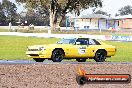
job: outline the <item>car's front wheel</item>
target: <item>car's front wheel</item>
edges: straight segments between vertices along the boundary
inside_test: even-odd
[[[32,58],[37,62],[42,62],[46,59],[43,58]]]
[[[94,60],[97,62],[104,62],[106,58],[106,52],[103,50],[98,50],[95,54]]]
[[[52,56],[52,61],[55,62],[61,62],[63,60],[64,54],[62,50],[58,49],[57,49],[53,51]]]
[[[86,62],[86,59],[76,59],[76,61],[81,62]]]

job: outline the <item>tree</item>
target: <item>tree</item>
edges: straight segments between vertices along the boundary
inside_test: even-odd
[[[90,7],[95,7],[102,6],[102,1],[100,0],[16,0],[17,2],[22,3],[26,3],[26,7],[28,8],[31,7],[35,9],[39,7],[44,8],[46,7],[47,9],[50,13],[50,25],[52,30],[54,30],[56,25],[59,25],[60,24],[65,16],[65,14],[69,13],[67,12],[75,11],[75,14],[76,12],[78,16],[80,13],[80,9],[86,9]],[[57,24],[58,22],[59,24]]]
[[[12,24],[15,24],[16,23],[17,11],[16,13],[17,8],[15,4],[7,0],[3,0],[2,3],[3,10],[6,17],[6,20],[8,20],[8,22],[12,22]]]
[[[116,12],[115,17],[119,16],[118,12],[117,14]]]
[[[6,17],[4,13],[3,8],[1,2],[0,3],[0,25],[5,25],[6,23]]]
[[[45,13],[44,9],[43,11],[37,10],[36,11],[31,8],[28,8],[26,12],[21,12],[20,14],[22,15],[20,17],[22,22],[24,23],[24,21],[27,21],[28,23],[24,25],[26,25],[33,24],[38,26],[49,25],[49,16],[46,15],[49,13]],[[43,13],[43,14],[42,15],[42,13]]]
[[[110,15],[106,12],[99,10],[97,11],[95,11],[94,14],[100,14],[108,16]]]
[[[128,6],[125,6],[118,10],[120,16],[121,15],[127,15],[131,14],[132,16],[132,7],[130,5],[126,5]]]

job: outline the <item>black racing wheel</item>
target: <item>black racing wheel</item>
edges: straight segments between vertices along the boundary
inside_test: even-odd
[[[97,52],[95,54],[94,60],[97,62],[104,62],[106,58],[106,52],[103,50],[97,50]]]
[[[62,50],[58,49],[57,49],[53,51],[52,56],[52,61],[55,62],[61,62],[62,61],[64,56],[64,52]]]

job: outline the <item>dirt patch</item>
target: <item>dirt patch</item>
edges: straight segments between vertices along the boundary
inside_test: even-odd
[[[14,65],[0,65],[0,88],[79,88],[77,87],[82,88],[132,88],[132,83],[126,84],[87,84],[83,86],[79,86],[76,82],[75,77],[76,79],[77,69],[80,66],[84,68],[87,72],[89,74],[111,74],[109,73],[116,74],[128,74],[132,75],[132,64],[106,64],[108,63],[102,64],[88,64],[90,63],[84,64],[47,64],[40,63],[36,64],[32,64],[24,65],[20,64]]]

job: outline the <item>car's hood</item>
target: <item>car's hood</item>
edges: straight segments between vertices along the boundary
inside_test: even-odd
[[[47,45],[30,45],[32,46],[28,46],[28,48],[34,48],[45,47]]]
[[[71,44],[46,44],[44,45],[36,45],[28,46],[28,48],[35,49],[42,47],[46,48],[49,47],[57,47],[55,48],[60,47],[66,46],[64,47],[71,46],[73,45]]]

